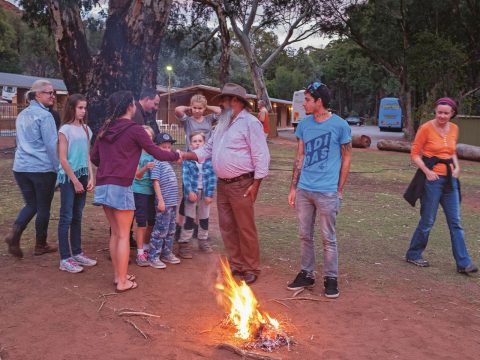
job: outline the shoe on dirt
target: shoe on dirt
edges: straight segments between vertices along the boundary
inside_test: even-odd
[[[315,284],[315,279],[311,276],[309,275],[307,271],[303,270],[301,270],[293,281],[287,285],[287,289],[293,291],[294,291],[306,288],[312,288]]]
[[[163,256],[160,258],[162,262],[173,264],[178,264],[182,261],[176,257],[173,253],[171,253],[167,256]]]
[[[144,252],[142,255],[137,255],[136,258],[136,264],[139,266],[143,267],[150,266],[150,262],[148,259],[148,254]]]
[[[337,278],[335,277],[325,277],[324,280],[325,296],[328,298],[336,298],[339,296],[339,292],[337,282]]]
[[[78,273],[83,271],[83,267],[77,264],[73,258],[67,258],[69,259],[64,259],[60,261],[60,264],[59,269],[63,271],[66,271],[72,273]]]
[[[97,263],[97,261],[90,258],[85,255],[86,254],[82,252],[81,254],[73,256],[74,261],[79,265],[84,266],[95,266]]]
[[[155,257],[149,261],[149,265],[154,268],[159,269],[163,269],[167,267],[165,263],[161,261],[159,257]]]

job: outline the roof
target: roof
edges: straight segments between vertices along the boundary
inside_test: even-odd
[[[18,88],[22,88],[29,89],[35,80],[43,79],[47,80],[51,82],[54,90],[59,91],[67,91],[65,84],[62,79],[46,78],[33,76],[16,74],[6,73],[0,72],[0,85],[3,86],[7,85],[8,86],[14,86]]]
[[[221,89],[217,87],[210,86],[206,85],[199,84],[181,88],[171,88],[171,93],[180,94],[186,92],[201,90],[208,91],[220,94],[221,93]],[[157,84],[157,91],[160,92],[160,96],[168,96],[168,88]],[[290,105],[292,104],[292,101],[274,98],[269,97],[271,102],[272,102]],[[247,94],[247,98],[251,99],[255,99],[258,97],[254,94]]]

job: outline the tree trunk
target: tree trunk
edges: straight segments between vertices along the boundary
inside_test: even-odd
[[[377,148],[380,150],[389,151],[395,151],[409,153],[411,149],[411,143],[406,141],[390,140],[379,140],[377,144]]]
[[[456,149],[458,158],[466,160],[476,161],[480,161],[480,147],[464,144],[457,144]]]
[[[400,90],[399,95],[400,95],[402,111],[403,115],[403,126],[406,139],[410,141],[413,139],[415,134],[413,125],[412,112],[412,103],[411,90],[410,90],[407,78],[405,71],[402,71],[399,77],[400,83]]]
[[[51,15],[51,25],[55,40],[60,67],[69,93],[79,92],[87,95],[90,124],[95,134],[103,123],[106,114],[105,109],[105,101],[114,92],[121,90],[131,90],[137,97],[143,87],[155,89],[156,85],[157,64],[161,38],[166,27],[171,6],[172,0],[157,1],[153,0],[133,1],[123,0],[110,0],[104,37],[99,55],[93,58],[88,53],[83,25],[80,16],[80,10],[74,2],[67,2],[56,0],[49,0],[48,4]]]
[[[226,15],[223,9],[219,3],[218,6],[215,6],[214,9],[216,13],[219,24],[219,28],[221,37],[221,53],[220,62],[219,80],[221,88],[228,81],[229,77],[230,53],[230,34],[228,28]]]
[[[353,135],[352,138],[352,146],[355,148],[369,148],[371,144],[371,139],[369,136],[365,135]]]

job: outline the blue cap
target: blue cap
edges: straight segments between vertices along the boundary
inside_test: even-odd
[[[159,144],[167,142],[174,144],[176,141],[170,134],[166,133],[159,133],[155,138],[155,144],[159,145]]]

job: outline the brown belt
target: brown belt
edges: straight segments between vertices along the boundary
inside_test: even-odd
[[[240,181],[244,179],[254,178],[254,172],[250,172],[250,173],[243,174],[239,176],[232,178],[220,178],[219,176],[218,180],[220,180],[228,184]]]

